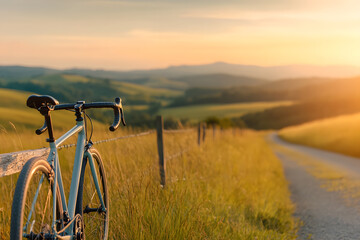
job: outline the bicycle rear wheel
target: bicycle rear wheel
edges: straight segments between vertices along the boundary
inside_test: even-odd
[[[100,201],[94,182],[92,172],[90,168],[89,159],[85,156],[83,162],[80,179],[78,196],[77,200],[76,213],[81,213],[84,224],[84,234],[86,238],[91,239],[97,239],[104,240],[108,238],[109,222],[109,200],[106,181],[105,170],[103,166],[102,160],[100,155],[98,151],[94,149],[90,149],[89,151],[92,157],[94,165],[96,176],[97,177],[100,189],[100,193],[103,199],[105,205],[106,211],[101,211],[101,205]]]
[[[53,214],[53,178],[52,170],[48,162],[44,160],[40,160],[33,158],[25,164],[19,176],[15,190],[12,207],[10,237],[11,240],[29,239],[48,239],[54,235],[54,232],[52,228]],[[57,198],[56,217],[57,223],[55,227],[57,232],[63,227],[63,210],[59,193],[59,189],[57,187]]]

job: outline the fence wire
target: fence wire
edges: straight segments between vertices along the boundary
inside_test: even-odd
[[[102,143],[114,141],[124,139],[132,138],[136,137],[145,136],[153,133],[157,130],[151,130],[149,131],[143,132],[135,134],[134,134],[123,136],[118,137],[114,138],[101,140],[93,142],[93,145],[96,145]],[[61,149],[74,147],[77,145],[75,144],[66,144],[68,145],[63,145],[59,147],[58,146],[58,150],[62,150]]]
[[[196,129],[190,129],[176,130],[168,130],[164,129],[163,132],[166,133],[174,133],[172,134],[177,133],[181,133],[192,132]]]
[[[148,131],[142,132],[134,134],[123,136],[107,139],[97,141],[93,142],[93,145],[115,141],[119,140],[132,138],[144,136],[149,135],[156,132],[156,130],[150,130]],[[165,162],[179,157],[193,149],[194,149],[194,146],[192,146],[180,151],[180,152],[174,154],[164,158]],[[190,128],[192,129],[171,130],[169,130],[163,129],[163,133],[175,134],[180,133],[186,133],[193,132],[197,129]],[[142,174],[146,176],[147,175],[154,171],[154,169],[159,167],[160,166],[154,164],[145,171]],[[68,144],[62,145],[57,148],[58,150],[62,150],[62,149],[75,147],[78,145],[75,143],[73,144]]]

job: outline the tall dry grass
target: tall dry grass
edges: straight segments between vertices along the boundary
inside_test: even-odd
[[[286,182],[280,162],[273,154],[260,134],[248,132],[235,136],[230,132],[219,133],[214,140],[209,134],[205,144],[200,147],[196,145],[196,132],[189,134],[165,134],[165,152],[167,156],[192,146],[193,148],[180,157],[167,161],[167,186],[163,189],[159,184],[159,179],[156,140],[155,134],[147,136],[100,144],[95,146],[101,153],[107,173],[110,197],[110,239],[295,239],[295,226],[291,215],[293,210]],[[0,218],[0,239],[8,239],[11,203],[17,175],[0,178]],[[68,187],[74,149],[60,150],[61,167],[63,171],[64,183]],[[24,148],[40,146],[39,137],[34,137],[29,133],[21,133],[25,141],[21,143]],[[96,131],[94,140],[115,137],[108,132]],[[13,151],[21,146],[10,140],[5,149]],[[15,138],[14,133],[0,133],[0,140]],[[118,134],[129,134],[120,130]]]
[[[312,122],[292,127],[285,128],[279,132],[280,137],[288,141],[335,152],[357,157],[360,157],[360,148],[357,146],[360,141],[360,114],[353,114],[351,115],[346,115]]]

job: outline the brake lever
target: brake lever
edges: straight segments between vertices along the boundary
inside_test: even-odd
[[[47,126],[46,121],[45,121],[43,126],[35,131],[37,135],[41,135],[43,133],[47,130]]]
[[[125,121],[123,109],[122,104],[122,99],[118,97],[116,98],[115,99],[115,104],[116,102],[119,107],[120,112],[120,116],[121,122],[123,126],[126,126],[126,122]]]
[[[123,125],[124,126],[126,126],[126,124],[124,116],[123,108],[120,108],[121,122]]]

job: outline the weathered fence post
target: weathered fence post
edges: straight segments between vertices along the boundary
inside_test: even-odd
[[[156,122],[157,140],[158,149],[159,161],[160,181],[160,184],[164,187],[165,187],[166,181],[165,175],[166,165],[164,155],[164,151],[163,132],[163,120],[162,116],[157,116],[156,118]]]
[[[201,122],[199,122],[198,125],[198,144],[200,147],[201,143]]]
[[[216,125],[214,124],[212,124],[213,132],[213,137],[215,140],[216,130]]]
[[[206,127],[207,127],[206,123],[204,123],[202,124],[203,128],[203,132],[202,136],[203,140],[202,138],[203,142],[205,142],[206,134]]]

